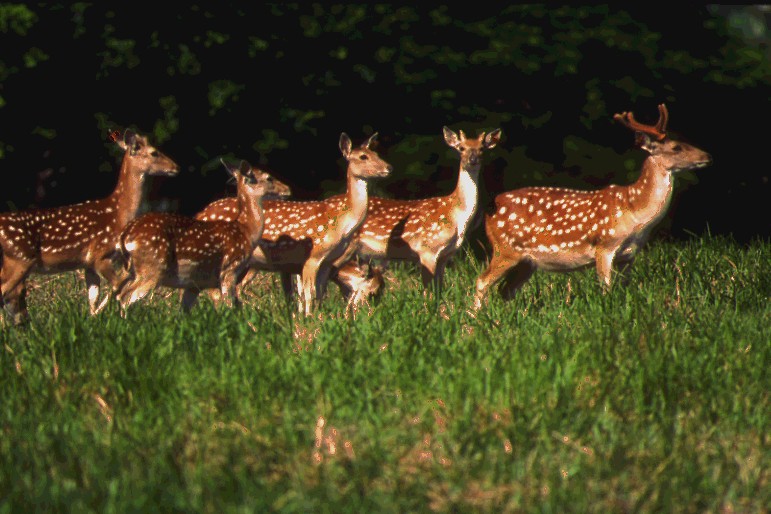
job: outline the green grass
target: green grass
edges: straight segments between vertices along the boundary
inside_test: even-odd
[[[114,304],[98,318],[88,318],[84,283],[74,274],[33,278],[29,300],[32,322],[24,328],[0,328],[0,512],[64,511],[83,512],[427,512],[766,512],[769,504],[769,365],[771,361],[771,244],[759,241],[742,247],[728,239],[704,237],[684,242],[653,242],[644,248],[631,270],[628,285],[602,295],[593,269],[569,274],[537,273],[511,302],[503,302],[495,291],[477,318],[467,315],[473,283],[485,264],[464,254],[449,268],[440,309],[418,287],[418,272],[406,266],[392,266],[385,295],[353,320],[343,317],[343,305],[333,285],[316,319],[300,319],[284,303],[273,274],[250,287],[241,311],[217,310],[205,299],[187,316],[180,314],[177,294],[160,291],[121,319]]]

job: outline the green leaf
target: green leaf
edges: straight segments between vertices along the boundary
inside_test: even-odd
[[[236,83],[229,80],[224,79],[222,80],[217,80],[209,84],[208,98],[210,107],[209,114],[213,115],[225,106],[228,102],[234,102],[238,100],[238,93],[244,89],[245,85]]]
[[[5,33],[12,32],[18,35],[25,36],[38,20],[38,16],[24,4],[0,4],[0,32]]]
[[[32,68],[36,67],[39,63],[44,62],[49,60],[49,55],[39,48],[33,47],[24,53],[23,57],[24,63],[26,68]]]

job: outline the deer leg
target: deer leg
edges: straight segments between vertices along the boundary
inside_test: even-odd
[[[13,316],[13,323],[16,325],[20,325],[29,320],[29,316],[26,299],[27,292],[26,283],[19,283],[15,289],[14,293],[15,299],[15,313]]]
[[[130,281],[135,277],[133,264],[130,259],[123,260],[123,266],[119,273],[119,278],[114,286],[114,296],[117,300],[119,297],[121,292]]]
[[[444,259],[440,259],[437,255],[420,255],[420,276],[423,282],[423,286],[424,290],[434,292],[434,299],[439,303],[439,295],[441,292],[441,279],[439,276],[444,270]]]
[[[436,282],[437,260],[437,255],[424,255],[422,254],[418,257],[420,258],[421,276],[423,286],[425,290],[433,290],[436,295]]]
[[[603,292],[607,292],[611,288],[612,274],[612,266],[614,257],[617,249],[613,249],[597,248],[595,254],[596,265],[597,273]]]
[[[346,247],[342,255],[341,255],[336,259],[332,262],[332,266],[339,268],[343,267],[347,263],[351,262],[351,259],[355,256],[356,252],[359,248],[359,244],[354,241],[349,244]]]
[[[21,325],[30,319],[27,309],[26,296],[27,291],[25,282],[19,282],[13,289],[7,290],[3,295],[6,308],[11,317],[13,325]]]
[[[101,279],[98,273],[90,268],[85,269],[85,278],[88,294],[89,311],[91,315],[97,314],[106,303],[106,301],[97,307],[97,303],[99,296]],[[108,294],[105,298],[109,298]]]
[[[128,307],[145,296],[158,286],[167,270],[172,257],[172,251],[169,241],[159,236],[156,248],[150,248],[142,245],[128,256],[128,273],[130,277],[121,288],[119,298],[121,309],[121,316],[125,318]]]
[[[346,300],[345,315],[346,320],[351,314],[355,320],[357,314],[360,303],[363,303],[361,291],[357,290],[356,292],[349,290],[348,295],[343,295]],[[342,287],[341,290],[342,293]]]
[[[430,266],[421,262],[421,277],[424,288],[428,289],[434,281],[434,264],[430,262]]]
[[[435,308],[439,309],[440,295],[440,285],[437,279],[438,264],[436,255],[430,255],[425,257],[421,254],[420,259],[421,276],[423,287],[424,295],[433,296],[433,301]]]
[[[527,282],[534,273],[536,269],[535,265],[528,261],[519,261],[505,276],[503,282],[499,287],[499,291],[505,301],[510,301],[525,282]]]
[[[357,294],[362,294],[365,301],[368,296],[378,297],[381,295],[384,285],[384,273],[385,269],[384,267],[376,266],[369,264],[366,278],[363,286],[357,288]],[[358,291],[364,291],[361,293]]]
[[[257,274],[257,270],[247,266],[239,275],[236,286],[239,292],[239,298],[243,296],[245,288],[256,278]]]
[[[215,308],[218,307],[222,300],[222,295],[220,290],[216,289],[207,289],[206,292],[213,304],[214,304]],[[184,291],[182,294],[182,299],[184,296]]]
[[[135,271],[135,275],[132,280],[125,284],[120,294],[119,302],[122,310],[122,316],[125,317],[126,311],[130,305],[143,298],[152,290],[157,286],[160,277],[155,275],[144,276]]]
[[[117,295],[126,280],[128,276],[127,262],[123,262],[123,259],[114,252],[96,258],[94,262],[93,267],[90,271],[95,272],[96,276],[92,275],[89,277],[89,270],[86,270],[86,283],[88,286],[88,302],[89,310],[92,315],[97,314],[102,311],[113,296]],[[110,286],[110,291],[106,293],[104,299],[97,306],[101,283],[100,279],[104,279]]]
[[[292,274],[287,272],[281,272],[280,275],[281,286],[286,299],[291,300],[294,295],[294,285],[292,281]],[[299,288],[298,291],[299,294]]]
[[[106,257],[95,262],[94,269],[98,276],[89,278],[89,270],[86,270],[86,281],[89,288],[89,306],[91,314],[94,315],[102,311],[112,297],[117,295],[127,280],[128,276],[127,271],[122,267],[116,270],[116,262],[110,257]],[[100,278],[104,278],[111,288],[98,305],[95,304],[99,296],[100,284]]]
[[[25,282],[31,270],[33,263],[29,262],[13,260],[5,256],[2,270],[0,270],[0,289],[2,289],[3,294],[14,289],[21,283]]]
[[[438,260],[436,264],[433,281],[436,294],[438,298],[442,291],[443,287],[444,275],[447,264],[449,260],[449,257],[443,257]]]
[[[635,259],[635,255],[636,247],[628,247],[616,257],[614,264],[617,270],[617,273],[621,275],[622,284],[625,286],[629,285],[630,277],[628,272]]]
[[[329,277],[332,269],[330,264],[324,262],[320,266],[317,272],[316,277],[316,288],[315,301],[320,302],[324,298],[329,280]]]
[[[293,274],[288,273],[281,276],[282,280],[281,286],[284,291],[284,299],[286,297],[287,305],[292,306],[292,298],[294,298],[294,291],[297,291],[297,310],[301,315],[305,310],[305,296],[303,293],[303,281],[302,272],[298,275],[294,275],[294,284],[292,281]]]
[[[309,258],[303,266],[302,273],[302,284],[300,293],[302,300],[302,306],[306,316],[310,316],[315,304],[317,279],[321,262],[319,259]]]
[[[2,301],[14,324],[19,325],[29,319],[26,303],[26,279],[32,267],[32,262],[19,261],[10,259],[5,255],[2,269],[0,272],[0,295],[2,295]]]
[[[486,270],[481,273],[476,282],[473,304],[473,311],[479,310],[482,306],[490,287],[496,284],[511,268],[519,263],[521,257],[518,256],[513,259],[503,257],[498,251],[494,251],[493,256]]]
[[[192,308],[195,304],[199,295],[200,290],[196,288],[184,288],[182,294],[182,300],[181,298],[182,308],[183,312],[188,313]]]
[[[356,281],[361,270],[355,262],[349,261],[338,267],[333,267],[330,273],[330,280],[337,285],[344,299],[349,299],[356,288]]]
[[[237,272],[231,271],[225,271],[220,278],[220,284],[221,296],[228,307],[233,308],[241,308],[241,302],[237,293],[237,286],[239,282],[237,278]]]
[[[246,286],[246,285],[250,283],[256,278],[258,272],[255,268],[248,267],[243,277],[240,282],[242,288]]]

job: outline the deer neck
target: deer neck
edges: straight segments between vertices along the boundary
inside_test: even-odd
[[[117,230],[121,229],[138,214],[143,197],[143,192],[144,174],[135,174],[131,168],[131,162],[128,157],[124,157],[122,163],[117,185],[113,192],[109,198],[110,208],[114,209],[113,214],[115,220]]]
[[[361,178],[356,177],[349,173],[347,181],[347,189],[345,201],[345,211],[341,214],[344,220],[343,225],[344,232],[351,232],[358,228],[364,220],[368,209],[368,200],[367,181]]]
[[[451,204],[454,210],[454,216],[458,229],[458,241],[462,240],[469,222],[476,210],[478,198],[478,183],[479,170],[474,171],[461,167],[459,171],[458,183],[455,190],[452,194],[452,200]]]
[[[658,221],[665,213],[671,201],[673,189],[672,172],[654,156],[650,156],[643,162],[641,174],[635,183],[627,187],[627,195],[632,214],[637,222],[646,225]]]
[[[252,248],[256,246],[262,235],[264,227],[264,220],[262,204],[262,197],[254,198],[243,197],[239,195],[238,200],[240,211],[237,221],[241,229],[247,237]]]

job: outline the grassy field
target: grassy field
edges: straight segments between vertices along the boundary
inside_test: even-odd
[[[187,316],[180,314],[177,294],[160,291],[121,319],[114,304],[98,318],[88,318],[84,284],[76,274],[34,278],[29,300],[32,322],[24,328],[0,328],[0,513],[45,511],[98,512],[572,512],[766,512],[771,501],[769,407],[771,348],[771,242],[739,245],[727,239],[702,237],[683,242],[650,242],[632,268],[629,285],[602,295],[592,269],[563,276],[538,272],[508,304],[494,293],[478,318],[467,315],[473,283],[485,263],[465,254],[450,267],[440,308],[418,288],[418,273],[407,267],[393,266],[385,294],[354,321],[346,318],[335,286],[314,320],[298,318],[280,297],[277,277],[270,275],[250,287],[241,311],[218,310],[204,300]]]

